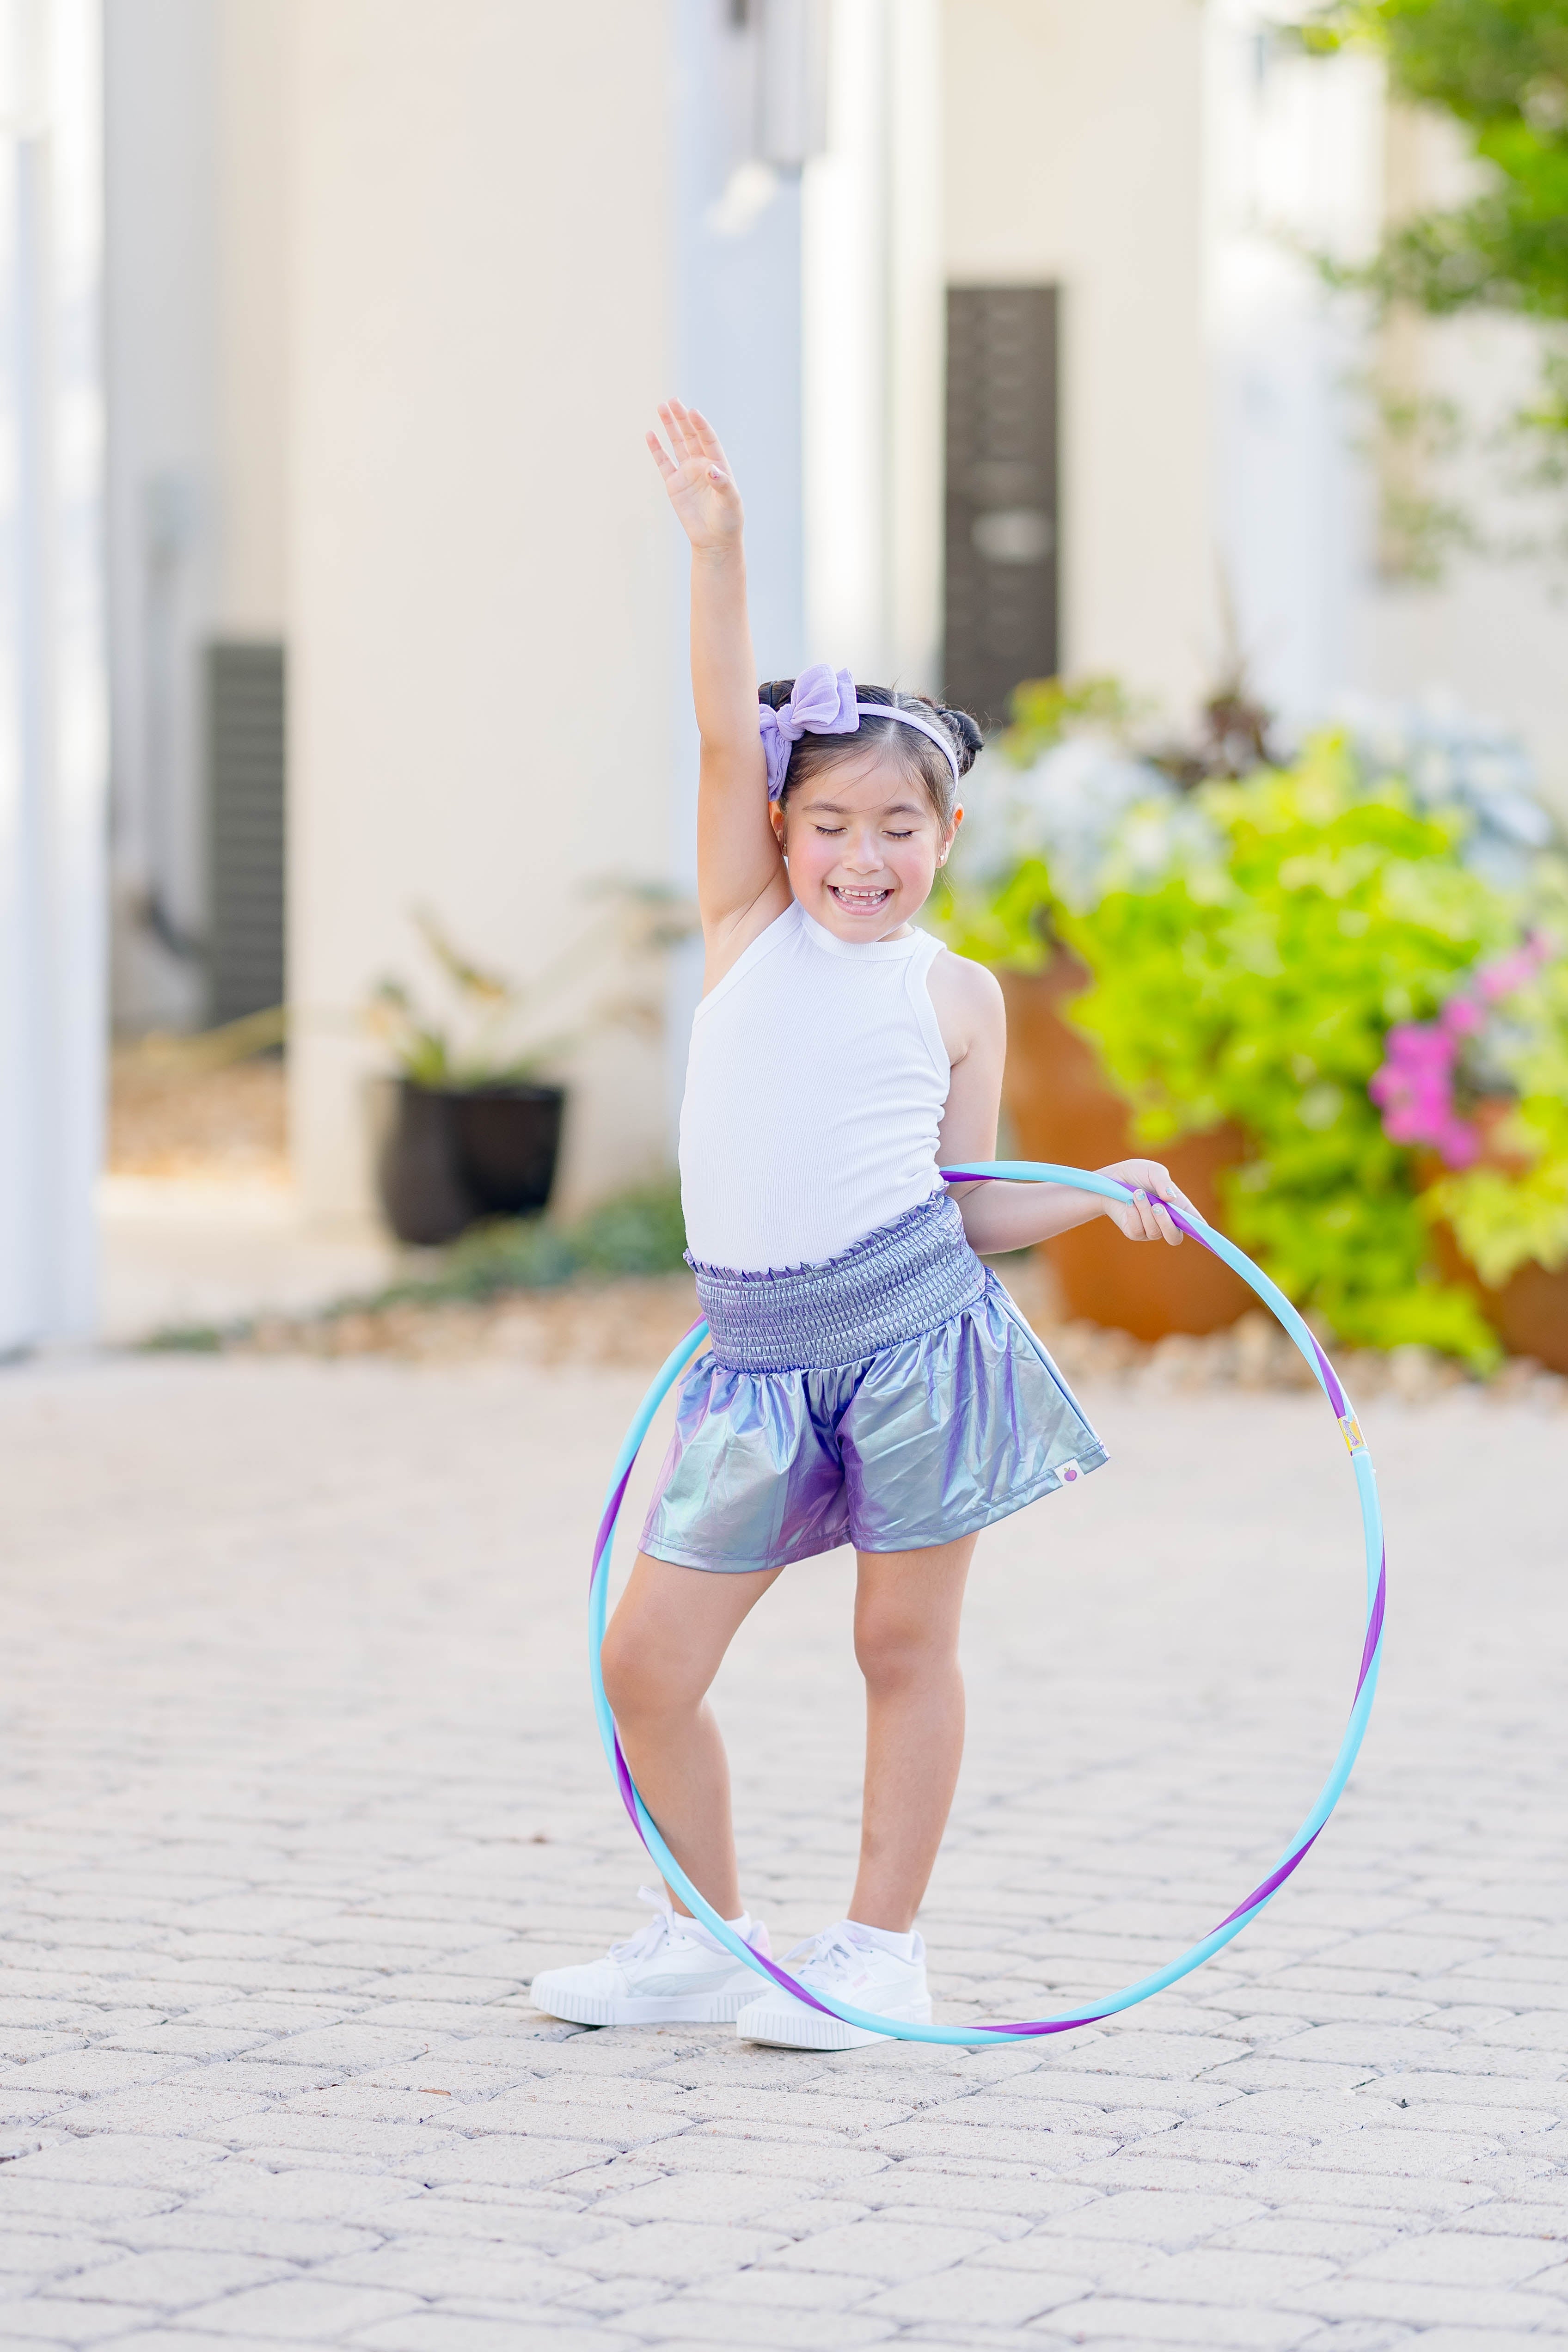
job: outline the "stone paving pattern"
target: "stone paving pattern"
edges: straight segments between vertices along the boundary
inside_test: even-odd
[[[1256,2347],[1256,2352],[1500,2352],[1568,2337],[1568,1909],[1563,1760],[1568,1452],[1560,1418],[1468,1393],[1366,1411],[1391,1524],[1392,1601],[1385,1685],[1356,1782],[1310,1862],[1256,1927],[1179,1989],[1096,2029],[1041,2044],[817,2055],[751,2051],[720,2030],[584,2032],[542,2019],[526,1996],[533,1970],[632,1931],[641,1864],[594,1739],[582,1648],[586,1547],[608,1461],[641,1381],[628,1370],[230,1359],[17,1367],[0,1376],[6,1725],[5,1970],[0,2005],[0,2342],[199,2352],[317,2344],[384,2352],[620,2352],[653,2347]],[[973,1733],[958,1807],[924,1916],[941,2017],[1035,2015],[1136,1977],[1214,1924],[1269,1866],[1314,1796],[1344,1721],[1362,1633],[1353,1486],[1328,1411],[1311,1396],[1173,1396],[1137,1381],[1085,1394],[1114,1450],[1109,1469],[984,1539],[966,1634]],[[718,1694],[734,1751],[746,1894],[782,1947],[842,1910],[855,1838],[859,1723],[845,1554],[791,1572],[746,1629]]]

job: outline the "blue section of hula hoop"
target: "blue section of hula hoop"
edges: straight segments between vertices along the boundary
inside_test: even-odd
[[[1367,1645],[1360,1681],[1340,1748],[1318,1799],[1273,1871],[1233,1915],[1163,1968],[1088,2007],[1037,2021],[962,2027],[895,2022],[801,1988],[775,1963],[765,1962],[729,1927],[689,1881],[664,1841],[627,1773],[624,1783],[638,1832],[667,1882],[723,1946],[767,1981],[795,1990],[808,2004],[884,2037],[963,2046],[988,2043],[999,2036],[1026,2037],[1073,2030],[1134,2006],[1192,1972],[1235,1937],[1269,1902],[1325,1825],[1348,1781],[1365,1733],[1378,1679],[1383,1641],[1384,1538],[1374,1473],[1348,1399],[1302,1318],[1277,1286],[1231,1243],[1192,1211],[1182,1211],[1183,1226],[1236,1272],[1271,1309],[1305,1359],[1331,1405],[1339,1395],[1336,1415],[1350,1447],[1363,1528],[1367,1585]],[[601,1664],[612,1553],[622,1503],[617,1498],[664,1397],[709,1335],[701,1322],[682,1339],[656,1375],[620,1449],[606,1494],[606,1514],[590,1585],[590,1665],[595,1710],[602,1742],[618,1782],[622,1775],[613,1716],[604,1687]],[[1053,1182],[1129,1203],[1133,1192],[1113,1178],[1053,1164],[1016,1161],[976,1161],[942,1171],[948,1181],[987,1181]]]

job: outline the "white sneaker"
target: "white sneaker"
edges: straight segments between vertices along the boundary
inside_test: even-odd
[[[784,1964],[803,1985],[833,2000],[903,2022],[930,2022],[932,2008],[927,1986],[924,1941],[917,1932],[912,1938],[912,1957],[907,1960],[875,1942],[852,1922],[841,1921],[786,1954]],[[887,2037],[810,2007],[774,1985],[742,2007],[735,2026],[740,2039],[806,2049],[841,2050],[877,2042]]]
[[[642,1887],[638,1896],[659,1915],[598,1961],[542,1971],[533,1978],[529,1992],[535,2007],[559,2019],[588,2025],[683,2023],[726,2023],[735,2019],[760,1979],[757,1972],[735,1958],[695,1919],[675,1912],[666,1891]],[[743,1916],[739,1927],[746,1941],[765,1957],[770,1954],[766,1927]]]

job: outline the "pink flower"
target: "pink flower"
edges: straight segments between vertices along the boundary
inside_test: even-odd
[[[1518,949],[1477,971],[1476,984],[1482,998],[1489,1003],[1495,1003],[1531,982],[1552,954],[1552,942],[1544,933],[1534,932]]]
[[[1384,1060],[1368,1084],[1369,1097],[1382,1108],[1384,1131],[1395,1143],[1433,1147],[1450,1169],[1472,1166],[1483,1149],[1480,1129],[1458,1113],[1454,1094],[1455,1077],[1464,1042],[1485,1028],[1489,1008],[1529,984],[1553,952],[1552,940],[1538,931],[1510,953],[1477,969],[1468,985],[1456,991],[1433,1022],[1395,1024],[1386,1034]]]
[[[1383,1126],[1390,1139],[1404,1145],[1427,1145],[1436,1149],[1449,1167],[1468,1166],[1479,1150],[1479,1137],[1456,1112],[1452,1086],[1461,1034],[1469,1024],[1441,1019],[1434,1022],[1399,1024],[1390,1030],[1385,1041],[1385,1060],[1369,1082],[1369,1094],[1384,1111]]]

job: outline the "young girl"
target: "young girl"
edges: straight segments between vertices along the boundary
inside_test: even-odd
[[[671,401],[647,442],[691,548],[691,665],[700,739],[699,895],[707,958],[681,1118],[680,1166],[689,1246],[711,1339],[679,1386],[675,1435],[602,1659],[605,1685],[635,1780],[670,1847],[702,1894],[761,1952],[770,1947],[740,1902],[724,1748],[705,1696],[737,1628],[786,1566],[849,1542],[857,1549],[856,1653],[867,1686],[867,1752],[859,1870],[847,1914],[788,1956],[802,1982],[894,2021],[930,2020],[923,1944],[914,1927],[960,1769],[964,1706],[956,1647],[963,1588],[979,1530],[1104,1462],[1105,1451],[1044,1350],[976,1253],[1011,1251],[1107,1213],[1132,1241],[1182,1238],[1149,1192],[1184,1202],[1163,1165],[1134,1159],[1108,1171],[1136,1190],[1131,1206],[1062,1188],[998,1182],[943,1187],[938,1167],[994,1157],[1005,1041],[1003,997],[993,975],[912,927],[954,842],[961,784],[982,739],[968,716],[818,668],[757,689],[746,606],[742,502],[721,446],[701,414]],[[547,2013],[588,2024],[730,2021],[750,2041],[838,2050],[878,2038],[804,2005],[734,1959],[678,1904],[643,1890],[658,1916],[600,1961],[537,1975],[531,1998]]]

